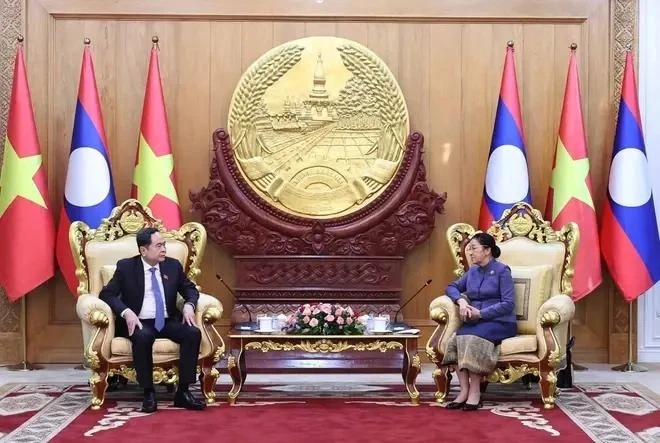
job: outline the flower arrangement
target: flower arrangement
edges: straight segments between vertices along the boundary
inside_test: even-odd
[[[363,334],[367,326],[361,322],[356,314],[351,307],[343,307],[339,305],[333,305],[329,303],[320,303],[318,304],[304,304],[288,318],[286,326],[286,332],[294,334],[325,335],[356,335]]]

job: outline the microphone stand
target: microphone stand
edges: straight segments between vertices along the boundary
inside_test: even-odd
[[[226,283],[220,274],[216,273],[216,277],[223,285],[232,296],[234,299],[234,301],[241,305],[246,310],[249,315],[249,322],[240,322],[234,324],[234,329],[241,331],[251,331],[259,329],[257,322],[253,321],[251,312],[245,303],[239,302],[236,295],[230,287]]]
[[[401,331],[406,329],[410,329],[410,326],[404,322],[398,322],[398,315],[407,304],[411,301],[426,287],[432,283],[432,279],[428,279],[417,291],[417,292],[406,301],[396,312],[394,317],[394,321],[390,325],[391,330],[395,332],[397,331]]]

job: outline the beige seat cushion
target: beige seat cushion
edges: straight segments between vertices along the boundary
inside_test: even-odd
[[[111,352],[112,356],[132,356],[132,349],[131,342],[128,338],[120,337],[112,338],[111,345]],[[179,355],[179,345],[168,339],[156,339],[153,348],[153,354],[172,354]]]
[[[514,282],[515,298],[515,308],[519,334],[536,334],[537,316],[540,307],[550,296],[550,292],[552,284],[552,265],[546,265],[524,266],[510,266]]]
[[[536,352],[537,350],[538,339],[536,335],[520,335],[503,340],[500,347],[500,355],[502,356],[520,353]]]
[[[116,265],[103,265],[101,268],[101,276],[102,284],[103,286],[107,285],[109,281],[110,281],[116,270]]]

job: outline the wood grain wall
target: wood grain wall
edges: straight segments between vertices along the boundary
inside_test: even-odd
[[[534,206],[544,209],[550,177],[570,43],[577,42],[583,101],[597,211],[602,207],[613,131],[617,85],[622,69],[621,48],[634,41],[636,16],[635,0],[513,0],[493,1],[373,0],[252,0],[248,2],[196,0],[115,0],[27,0],[21,5],[25,31],[28,69],[41,144],[48,167],[51,197],[58,215],[64,187],[84,37],[90,37],[118,200],[129,197],[152,34],[160,36],[161,66],[177,175],[176,185],[186,221],[198,218],[189,211],[188,191],[208,183],[212,130],[226,126],[229,101],[240,75],[260,54],[281,43],[304,36],[331,35],[351,39],[369,47],[389,65],[407,98],[412,127],[425,135],[427,172],[433,189],[449,193],[445,214],[438,216],[433,237],[409,256],[405,262],[404,299],[431,276],[434,283],[405,309],[405,317],[429,334],[428,306],[452,277],[452,264],[445,240],[446,228],[459,220],[476,224],[507,39],[514,43]],[[82,342],[74,301],[59,276],[28,296],[28,357],[33,362],[79,362]],[[579,305],[573,333],[577,336],[577,358],[583,361],[620,361],[626,357],[627,312],[608,278],[605,284]],[[213,276],[220,271],[230,283],[233,279],[232,258],[215,244],[208,245],[200,285],[221,300],[226,309],[220,326],[227,326],[233,300]],[[2,29],[4,40],[15,38]],[[16,2],[0,0],[15,8]]]

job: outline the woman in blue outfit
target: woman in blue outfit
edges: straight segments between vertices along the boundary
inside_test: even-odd
[[[510,268],[496,259],[501,253],[492,236],[486,233],[476,233],[465,248],[473,264],[464,275],[447,287],[446,294],[459,306],[459,313],[463,324],[449,342],[442,363],[453,367],[456,371],[460,386],[460,391],[457,397],[447,405],[447,409],[477,410],[480,404],[480,384],[482,376],[490,374],[495,368],[499,354],[499,345],[502,340],[515,336],[517,332],[517,326],[514,305],[514,286]]]

